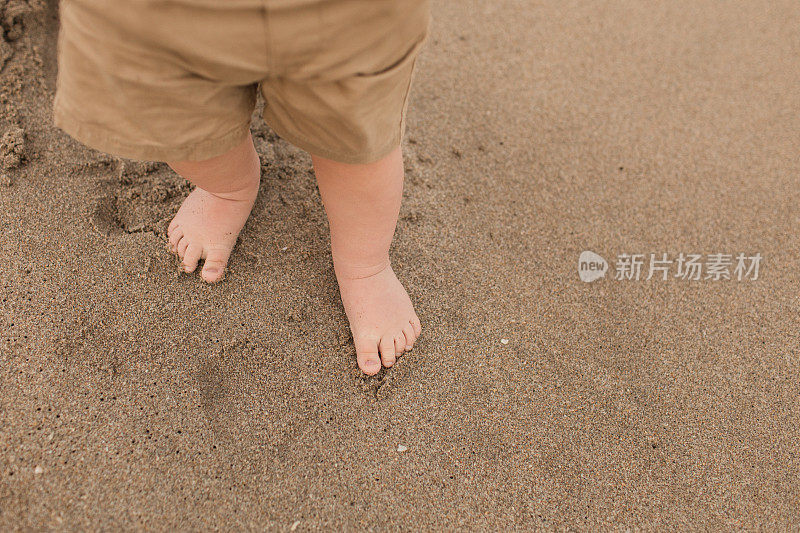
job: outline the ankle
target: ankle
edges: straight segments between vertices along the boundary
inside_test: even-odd
[[[245,202],[254,201],[258,193],[260,184],[260,176],[256,175],[253,179],[242,184],[237,184],[237,188],[233,189],[217,190],[211,190],[198,186],[198,188],[206,192],[216,198],[230,201]]]
[[[334,253],[333,256],[334,269],[337,279],[342,280],[355,280],[369,278],[375,276],[388,269],[392,269],[389,259],[388,254],[383,258],[377,261],[361,261],[349,259],[339,254]]]

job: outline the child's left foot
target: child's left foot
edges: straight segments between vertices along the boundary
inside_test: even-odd
[[[356,275],[348,275],[337,270],[337,278],[343,303],[351,328],[357,355],[358,365],[365,374],[374,375],[381,369],[381,363],[386,367],[391,367],[402,353],[412,348],[421,331],[421,325],[406,291],[387,262],[385,266],[373,273],[362,272]]]
[[[346,164],[319,157],[313,157],[320,192],[328,217],[331,234],[331,249],[335,272],[354,341],[359,368],[367,375],[376,375],[382,366],[391,367],[399,355],[410,349],[420,334],[421,325],[406,291],[395,275],[389,261],[389,251],[397,220],[403,190],[403,164],[401,147],[400,145],[382,159],[368,164]]]

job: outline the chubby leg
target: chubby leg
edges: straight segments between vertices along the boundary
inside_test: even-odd
[[[384,364],[388,368],[393,365],[398,355],[411,348],[421,331],[421,325],[406,291],[395,275],[390,264],[388,252],[395,229],[401,201],[403,184],[403,161],[400,147],[379,162],[363,165],[344,164],[318,157],[313,158],[320,192],[330,224],[332,253],[335,271],[342,299],[354,339],[359,366],[364,373],[374,376]]]
[[[244,142],[220,156],[201,161],[167,162],[175,171],[196,186],[183,203],[168,228],[168,236],[172,250],[178,254],[186,272],[194,272],[200,259],[205,259],[201,275],[206,282],[215,282],[222,279],[229,256],[250,213],[259,189],[260,163],[249,134]]]

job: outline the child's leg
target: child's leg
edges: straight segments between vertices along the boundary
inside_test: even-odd
[[[221,156],[201,161],[168,162],[178,174],[197,186],[187,198],[168,227],[168,234],[171,247],[180,257],[186,273],[194,271],[200,259],[205,258],[202,276],[205,281],[214,282],[221,279],[230,254],[251,211],[259,188],[260,174],[260,162],[249,133],[247,139]]]
[[[396,224],[401,201],[403,184],[403,162],[400,147],[378,162],[362,165],[343,164],[318,157],[313,158],[320,191],[330,225],[333,261],[342,299],[350,324],[356,348],[359,367],[367,374],[375,374],[381,369],[381,360],[386,367],[392,366],[399,354],[412,347],[421,330],[421,326],[407,293],[392,271],[388,254]]]

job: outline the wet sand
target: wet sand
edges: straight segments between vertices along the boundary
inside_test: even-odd
[[[55,5],[29,10],[26,2],[1,2],[7,43],[0,45],[0,127],[3,176],[0,199],[0,529],[292,530],[724,529],[794,529],[800,512],[800,353],[798,327],[800,196],[800,5],[793,1],[640,3],[629,0],[603,3],[484,0],[435,3],[433,35],[420,61],[408,122],[406,191],[392,258],[423,319],[424,334],[412,353],[373,379],[360,376],[332,270],[325,219],[307,156],[277,138],[258,120],[252,128],[264,163],[261,194],[222,284],[210,287],[179,269],[166,246],[165,227],[189,189],[162,165],[123,162],[84,148],[51,126],[50,112],[55,80]],[[620,253],[759,253],[764,257],[758,281],[615,280],[579,281],[576,259],[589,249],[612,261]]]

